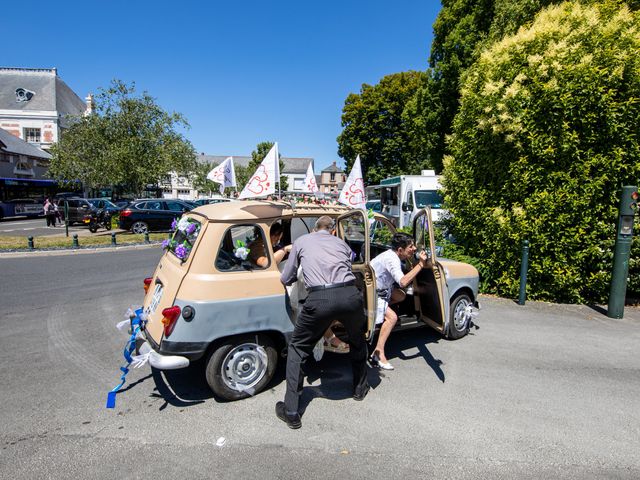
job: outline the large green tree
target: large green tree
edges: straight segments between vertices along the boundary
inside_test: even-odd
[[[377,183],[385,177],[404,173],[417,173],[426,166],[427,158],[422,157],[422,143],[412,141],[412,132],[421,126],[406,122],[405,109],[414,96],[419,87],[431,78],[426,72],[408,71],[385,76],[375,85],[363,84],[359,94],[351,93],[345,101],[342,114],[342,124],[343,130],[338,137],[338,154],[345,159],[347,171],[351,168],[357,155],[360,155],[363,173],[367,183]]]
[[[188,128],[188,123],[180,113],[169,113],[162,109],[147,92],[136,96],[134,85],[128,85],[115,79],[109,88],[101,90],[96,97],[96,111],[89,115],[75,118],[60,140],[51,150],[52,158],[49,170],[49,175],[57,179],[80,180],[87,187],[101,187],[113,185],[125,185],[134,191],[141,192],[146,184],[156,184],[159,179],[174,171],[180,175],[191,175],[195,170],[196,166],[194,149],[178,130]]]
[[[451,222],[454,234],[470,254],[480,259],[484,267],[486,285],[497,294],[516,295],[518,287],[521,241],[529,239],[531,247],[528,289],[530,297],[574,302],[601,301],[607,296],[615,232],[618,198],[621,184],[637,184],[640,178],[640,139],[637,134],[640,121],[640,36],[640,16],[614,1],[603,4],[564,3],[541,10],[531,26],[488,47],[465,75],[459,112],[455,119],[450,145],[452,156],[445,161],[446,202],[453,215]],[[629,287],[631,292],[640,292],[639,241],[633,244]]]

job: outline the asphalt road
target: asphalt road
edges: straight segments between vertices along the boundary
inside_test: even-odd
[[[46,226],[46,218],[12,218],[0,220],[0,236],[19,236],[24,237],[33,236],[35,237],[42,236],[65,235],[65,225],[50,228]],[[76,224],[69,226],[69,234],[77,233],[81,234],[88,231],[88,227],[84,225]]]
[[[312,371],[302,400],[306,407],[301,430],[291,431],[273,415],[274,405],[285,394],[282,368],[269,389],[255,397],[234,403],[219,403],[210,395],[199,368],[162,374],[147,369],[133,370],[114,410],[104,409],[107,392],[117,383],[125,338],[113,327],[129,305],[142,302],[142,278],[152,273],[160,253],[158,248],[107,253],[0,259],[0,333],[0,478],[359,478],[484,478],[640,478],[640,408],[640,310],[628,309],[623,320],[612,320],[592,308],[529,302],[523,308],[505,299],[483,298],[478,330],[460,341],[445,341],[426,328],[391,336],[388,355],[397,370],[390,372],[369,371],[374,388],[362,403],[350,399],[350,369],[344,357],[329,353]]]

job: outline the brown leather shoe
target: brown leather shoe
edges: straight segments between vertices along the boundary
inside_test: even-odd
[[[284,402],[276,402],[275,410],[277,417],[281,420],[286,423],[288,427],[292,429],[296,429],[300,428],[302,424],[301,419],[299,413],[291,414],[286,413],[285,406]]]

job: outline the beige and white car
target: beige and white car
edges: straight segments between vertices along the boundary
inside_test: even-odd
[[[152,277],[145,279],[146,296],[135,320],[141,320],[143,327],[138,336],[138,351],[147,354],[150,366],[162,370],[186,368],[194,361],[204,357],[206,364],[206,379],[213,392],[222,399],[235,400],[260,392],[271,380],[278,362],[286,351],[287,340],[292,332],[300,300],[305,296],[304,286],[299,283],[286,288],[280,283],[280,273],[286,259],[279,265],[274,262],[269,233],[271,225],[281,221],[285,232],[282,241],[284,245],[311,231],[318,216],[327,215],[336,218],[338,234],[353,250],[353,270],[367,310],[368,327],[367,336],[370,340],[375,332],[376,296],[375,277],[369,263],[372,258],[390,247],[388,243],[396,229],[382,214],[369,219],[365,212],[336,205],[292,204],[281,201],[236,201],[202,206],[184,214]],[[417,214],[414,223],[415,240],[419,249],[424,249],[434,261],[416,277],[405,300],[399,307],[398,330],[428,325],[449,338],[460,338],[468,332],[478,293],[478,272],[473,266],[436,257],[430,211],[426,208]],[[260,267],[250,260],[260,253],[270,259],[266,267]]]

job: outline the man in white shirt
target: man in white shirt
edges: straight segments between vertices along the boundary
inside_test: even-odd
[[[373,259],[371,264],[376,276],[376,285],[378,296],[378,304],[376,324],[382,323],[377,344],[371,358],[372,362],[381,368],[387,370],[395,369],[387,360],[384,349],[386,342],[398,319],[396,314],[388,305],[401,302],[405,297],[403,289],[410,285],[413,280],[422,269],[430,266],[430,262],[424,250],[419,253],[418,262],[408,273],[403,274],[401,262],[410,258],[416,253],[416,247],[413,240],[409,235],[402,233],[396,233],[392,239],[392,249],[384,252]],[[395,287],[396,283],[400,288]]]

